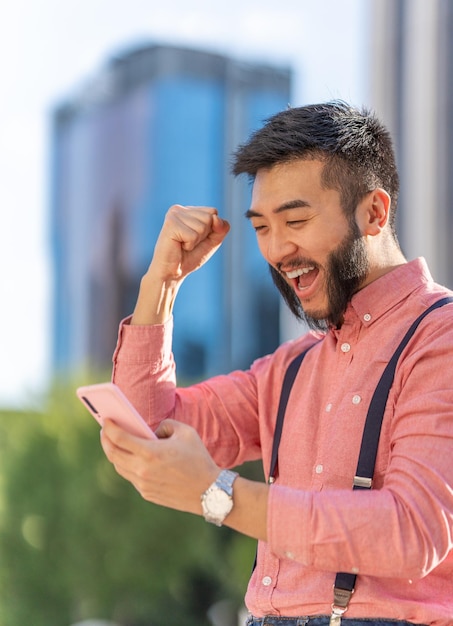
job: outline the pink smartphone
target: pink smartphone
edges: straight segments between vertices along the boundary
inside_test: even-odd
[[[105,383],[90,385],[77,388],[76,393],[85,406],[102,427],[103,418],[110,418],[131,434],[141,437],[151,439],[157,439],[154,433],[130,402],[118,386],[113,383]]]

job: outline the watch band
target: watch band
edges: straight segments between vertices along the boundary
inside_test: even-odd
[[[231,470],[222,470],[216,480],[213,484],[215,485],[227,493],[231,498],[233,494],[233,485],[234,481],[238,475],[238,473]]]

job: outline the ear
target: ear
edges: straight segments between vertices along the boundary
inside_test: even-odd
[[[363,235],[376,236],[385,228],[389,220],[389,215],[391,199],[388,193],[383,188],[376,188],[367,194],[363,200],[359,204],[356,210],[356,220],[359,228]]]

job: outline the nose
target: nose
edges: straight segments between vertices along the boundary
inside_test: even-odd
[[[276,232],[269,235],[266,248],[264,255],[267,261],[274,266],[282,262],[287,258],[295,254],[298,248],[296,244],[285,234]]]

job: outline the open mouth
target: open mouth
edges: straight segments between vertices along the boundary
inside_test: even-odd
[[[312,286],[316,279],[319,273],[319,269],[314,266],[307,266],[288,271],[290,272],[285,272],[286,277],[292,282],[293,286],[296,291],[301,291],[308,290]]]

